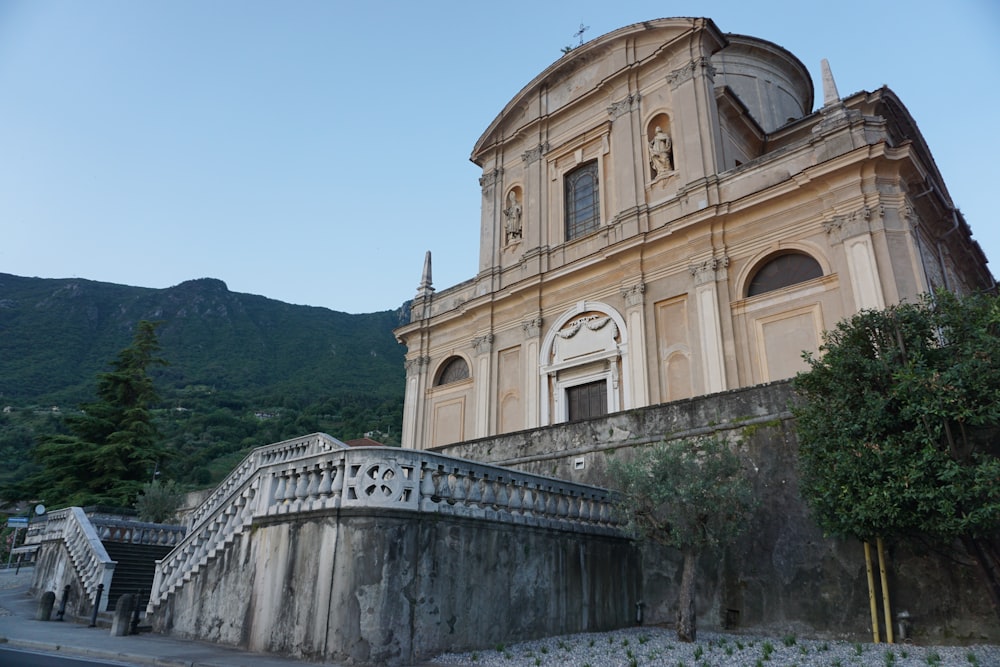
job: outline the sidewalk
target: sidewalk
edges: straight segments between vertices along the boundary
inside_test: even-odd
[[[288,667],[294,665],[313,665],[318,664],[243,651],[209,643],[175,639],[150,633],[121,637],[112,637],[108,628],[90,628],[84,623],[49,621],[35,621],[37,602],[27,595],[32,575],[32,568],[24,568],[18,575],[12,570],[0,570],[0,642],[9,647],[81,657],[88,657],[164,667]]]

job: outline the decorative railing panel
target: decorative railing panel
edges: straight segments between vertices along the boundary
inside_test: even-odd
[[[106,518],[92,517],[91,521],[102,542],[106,541],[163,546],[174,546],[182,540],[186,532],[185,526],[126,521]]]
[[[197,510],[198,518],[187,535],[169,555],[159,562],[149,605],[150,612],[205,565],[216,553],[258,518],[345,508],[382,508],[423,513],[436,513],[596,534],[619,534],[619,527],[611,510],[612,497],[607,490],[422,451],[384,447],[325,449],[316,435],[266,448],[266,456],[258,449],[244,460],[244,464],[257,466],[252,472],[244,470],[222,483],[230,492],[223,500],[217,491]]]

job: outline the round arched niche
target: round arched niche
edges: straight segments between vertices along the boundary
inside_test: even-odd
[[[658,113],[649,120],[646,127],[646,136],[650,179],[655,180],[673,172],[675,168],[671,122],[667,113]]]

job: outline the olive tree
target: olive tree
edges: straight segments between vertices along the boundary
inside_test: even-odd
[[[959,296],[943,291],[911,303],[861,312],[826,333],[819,355],[806,354],[809,370],[798,375],[794,384],[803,401],[796,410],[802,493],[821,527],[829,534],[867,541],[880,537],[889,539],[932,538],[949,545],[958,541],[981,568],[996,610],[1000,613],[1000,554],[996,548],[1000,523],[1000,463],[997,438],[1000,424],[1000,299],[994,295]]]
[[[696,615],[695,611],[696,567],[699,555],[730,543],[746,528],[747,521],[756,504],[740,458],[723,439],[702,438],[666,441],[637,450],[632,460],[612,460],[610,470],[620,492],[616,506],[634,537],[680,550],[683,560],[676,629],[679,640],[690,642],[696,639]]]

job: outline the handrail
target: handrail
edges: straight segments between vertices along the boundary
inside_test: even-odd
[[[612,492],[599,488],[424,451],[386,447],[369,447],[334,450],[295,458],[278,458],[240,477],[241,485],[229,484],[231,492],[226,501],[216,500],[211,503],[211,513],[206,512],[171,553],[158,562],[147,613],[152,613],[167,597],[211,560],[222,548],[250,526],[254,518],[321,511],[336,508],[385,508],[422,513],[436,513],[596,534],[619,534],[618,522],[612,511]]]

